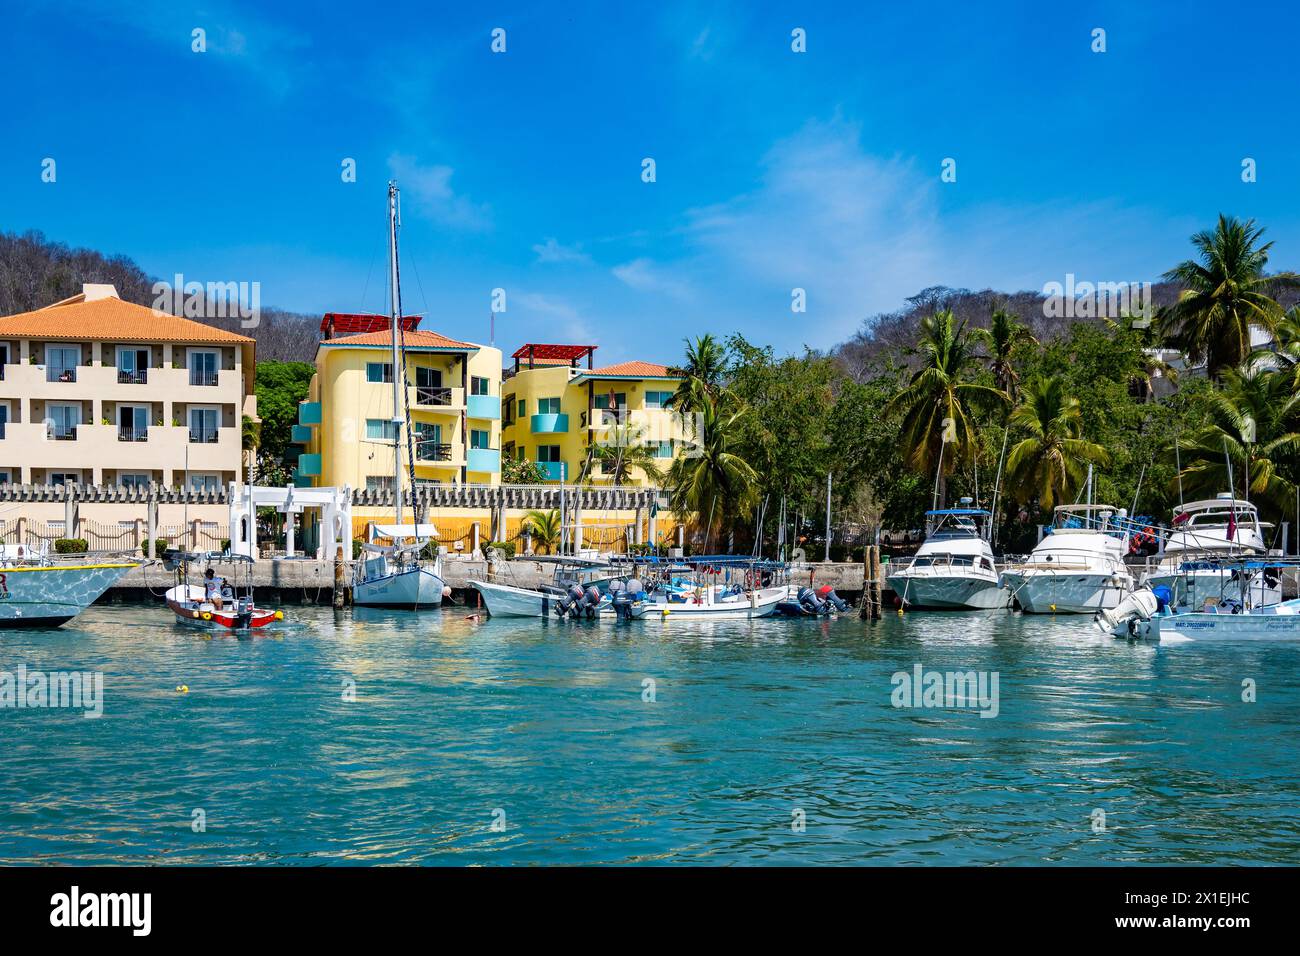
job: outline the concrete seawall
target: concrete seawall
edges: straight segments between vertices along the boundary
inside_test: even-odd
[[[271,559],[254,562],[252,573],[253,585],[261,598],[272,603],[331,603],[335,568],[332,562],[294,559]],[[102,598],[101,602],[129,600],[160,600],[163,594],[174,582],[174,576],[159,563],[151,563],[132,570]],[[816,563],[791,568],[791,583],[831,584],[842,597],[856,599],[862,590],[863,564],[859,563]],[[443,561],[444,580],[453,590],[453,601],[473,604],[475,594],[469,586],[469,580],[486,576],[486,561],[450,558]],[[524,559],[516,559],[498,566],[496,581],[531,588],[551,581],[554,566]],[[216,572],[235,581],[237,566],[216,564]],[[346,562],[345,579],[350,582],[352,573],[351,562]]]

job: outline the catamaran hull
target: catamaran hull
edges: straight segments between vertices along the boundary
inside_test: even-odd
[[[411,567],[377,579],[355,582],[353,588],[353,605],[409,609],[419,609],[440,607],[443,597],[444,582],[438,575],[423,567]]]
[[[56,627],[73,619],[125,575],[136,564],[98,564],[59,566],[7,568],[0,570],[0,627]]]
[[[1091,613],[1116,607],[1134,588],[1131,578],[1106,574],[1086,574],[1048,571],[1024,573],[1004,572],[1002,579],[1010,594],[1024,612],[1048,614],[1077,613]]]
[[[688,603],[671,603],[650,601],[640,602],[632,607],[631,616],[640,620],[717,620],[762,618],[773,614],[779,604],[787,598],[786,588],[767,588],[757,592],[753,601],[743,600],[696,604]]]
[[[923,610],[984,610],[1005,607],[1009,598],[997,581],[984,578],[957,576],[926,576],[901,573],[887,578],[887,583],[905,607]]]

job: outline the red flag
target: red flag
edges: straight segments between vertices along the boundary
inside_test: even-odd
[[[1176,526],[1188,520],[1190,516],[1190,513],[1184,512],[1175,516],[1172,521],[1172,524]]]
[[[1227,541],[1234,541],[1237,528],[1237,524],[1235,518],[1235,506],[1230,512],[1227,528]]]

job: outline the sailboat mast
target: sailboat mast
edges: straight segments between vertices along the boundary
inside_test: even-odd
[[[391,302],[391,323],[393,408],[394,486],[395,520],[398,525],[402,523],[402,468],[400,452],[403,423],[401,393],[404,383],[403,368],[399,351],[400,294],[397,235],[397,212],[398,188],[395,180],[388,183]]]

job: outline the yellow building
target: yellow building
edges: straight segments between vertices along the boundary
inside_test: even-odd
[[[664,407],[680,381],[666,366],[636,361],[594,368],[594,346],[541,344],[526,344],[513,353],[514,367],[506,370],[502,383],[502,449],[504,456],[536,462],[548,481],[577,482],[594,444],[649,446],[664,473],[683,451],[685,434],[680,419]],[[612,482],[618,456],[593,457],[588,480],[594,483]],[[642,469],[636,466],[622,483],[641,486],[653,485]]]
[[[309,400],[301,405],[293,439],[305,447],[294,476],[298,484],[373,489],[392,488],[394,480],[394,412],[401,421],[403,410],[394,408],[394,373],[389,318],[332,313],[325,315]],[[501,352],[497,349],[456,340],[418,328],[419,318],[403,318],[405,357],[404,381],[411,423],[410,442],[404,428],[399,450],[404,485],[408,479],[413,448],[415,482],[439,484],[499,484],[500,475],[501,421]],[[402,382],[402,368],[395,373]]]

